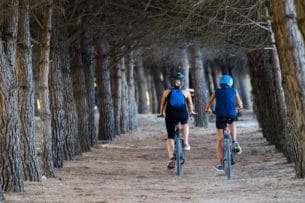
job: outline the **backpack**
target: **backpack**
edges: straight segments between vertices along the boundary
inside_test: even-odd
[[[169,101],[170,105],[173,107],[179,108],[184,106],[185,104],[185,96],[184,96],[181,88],[174,88],[172,89],[171,89]]]

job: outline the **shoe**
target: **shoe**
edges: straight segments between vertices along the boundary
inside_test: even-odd
[[[233,141],[233,144],[232,151],[238,154],[241,154],[242,153],[242,149],[237,141]]]
[[[218,172],[224,171],[223,166],[221,165],[216,165],[215,164],[214,169],[216,169],[216,171],[220,171]]]
[[[175,160],[173,156],[169,161],[167,167],[169,169],[171,169],[175,168]]]
[[[184,149],[185,151],[189,151],[191,148],[189,144],[185,144],[187,145],[184,145]]]

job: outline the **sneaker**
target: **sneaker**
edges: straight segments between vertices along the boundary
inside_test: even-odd
[[[189,151],[191,148],[189,144],[185,144],[187,145],[184,145],[184,149],[185,151]]]
[[[170,159],[167,166],[168,169],[172,169],[175,168],[175,161],[174,157]]]
[[[233,144],[232,151],[238,154],[241,154],[242,153],[242,149],[237,141],[233,141]]]
[[[221,165],[216,165],[215,164],[214,169],[216,169],[216,171],[220,171],[218,172],[224,171],[223,166]]]

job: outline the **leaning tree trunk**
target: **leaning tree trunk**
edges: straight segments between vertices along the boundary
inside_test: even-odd
[[[283,87],[286,96],[287,112],[289,122],[288,124],[288,128],[292,135],[289,141],[293,147],[293,155],[295,158],[295,162],[296,176],[300,178],[305,176],[305,127],[304,129],[305,119],[304,115],[305,113],[305,91],[304,93],[305,81],[304,79],[305,75],[305,55],[304,38],[298,26],[296,16],[297,16],[293,0],[272,0],[272,5],[274,21],[273,28],[275,35],[284,80]]]
[[[107,54],[106,55],[107,49],[107,43],[103,38],[97,41],[95,48],[98,55],[96,58],[96,69],[97,85],[99,97],[100,106],[99,107],[99,114],[100,112],[99,120],[98,139],[105,141],[113,140],[115,138],[114,127],[114,117],[112,100],[111,91],[111,83],[109,65],[109,60]]]
[[[195,116],[195,125],[201,127],[208,127],[208,117],[205,111],[204,112],[204,107],[206,106],[208,99],[208,94],[207,89],[204,73],[202,61],[201,50],[197,47],[190,47],[190,60],[191,72],[193,80],[194,90],[194,101],[195,111],[199,114]]]
[[[61,32],[61,41],[63,45],[62,48],[62,53],[61,57],[62,63],[62,75],[64,79],[63,82],[63,89],[64,109],[65,113],[64,114],[64,122],[66,123],[66,127],[64,131],[64,136],[65,140],[63,148],[64,156],[64,160],[73,160],[76,155],[80,155],[81,151],[79,135],[78,130],[78,117],[77,113],[76,102],[73,93],[73,82],[72,78],[71,67],[70,52],[69,45],[64,42],[67,41],[68,33],[66,27],[62,27]]]
[[[137,121],[137,111],[138,113],[136,99],[135,93],[136,93],[135,87],[134,70],[134,58],[133,53],[131,50],[128,57],[127,70],[126,75],[127,73],[128,96],[128,100],[129,114],[129,130],[134,131],[136,131],[138,126]]]
[[[144,72],[144,68],[142,59],[138,58],[137,62],[136,71],[136,77],[138,92],[139,103],[138,104],[138,112],[142,114],[145,114],[149,112],[149,111],[146,94],[147,88],[146,82],[146,78]]]
[[[12,0],[10,3],[0,6],[1,10],[7,10],[7,16],[4,20],[0,22],[1,29],[0,34],[1,38],[0,43],[0,117],[0,156],[1,154],[0,163],[0,183],[3,190],[6,191],[22,192],[24,189],[24,179],[21,155],[20,142],[20,120],[18,112],[18,102],[16,72],[16,51],[17,41],[18,19],[18,8],[19,0]]]
[[[41,175],[40,166],[37,155],[36,143],[35,134],[35,122],[34,118],[35,114],[34,89],[34,85],[32,67],[32,51],[30,38],[29,5],[29,0],[20,0],[19,23],[19,30],[18,37],[19,45],[17,49],[17,79],[19,90],[18,94],[19,112],[21,124],[20,133],[21,148],[23,165],[25,180],[34,181],[41,181]]]
[[[89,144],[92,146],[96,143],[97,138],[96,134],[95,119],[95,101],[94,70],[94,58],[93,45],[92,41],[93,39],[92,34],[88,31],[83,35],[82,40],[82,56],[84,68],[85,78],[85,82],[87,95],[88,113],[88,130],[90,142]]]
[[[43,174],[49,177],[54,177],[53,155],[52,152],[52,140],[51,117],[50,107],[49,92],[49,82],[48,78],[50,66],[50,42],[52,26],[52,17],[53,9],[52,7],[53,1],[49,0],[47,5],[43,10],[43,22],[45,27],[42,32],[41,39],[41,50],[39,68],[39,85],[38,83],[39,95],[40,107],[39,112],[40,118],[42,122],[42,164]]]
[[[72,61],[72,69],[71,67],[73,82],[73,89],[74,97],[76,101],[76,106],[78,118],[78,129],[80,144],[82,152],[86,152],[90,150],[90,139],[88,129],[89,124],[88,123],[88,110],[87,93],[85,83],[85,77],[80,47],[80,42],[81,41],[77,40],[74,44],[74,49],[72,53],[73,54]]]

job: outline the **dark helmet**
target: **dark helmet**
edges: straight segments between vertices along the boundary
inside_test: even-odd
[[[180,78],[178,79],[182,82],[185,82],[185,78],[184,74],[180,73],[182,72],[177,72],[175,75],[176,78]]]
[[[226,85],[224,86],[232,87],[233,83],[233,80],[231,76],[227,75],[223,75],[220,79],[219,81],[219,85],[221,86]]]

